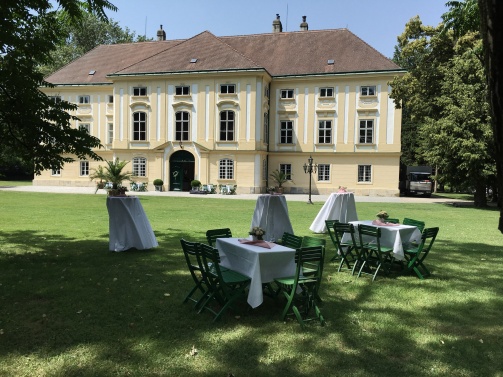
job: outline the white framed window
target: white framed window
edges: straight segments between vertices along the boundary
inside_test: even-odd
[[[137,112],[133,113],[133,140],[138,141],[143,141],[147,140],[146,129],[147,131],[147,114],[144,112]]]
[[[133,90],[133,96],[147,96],[147,88],[145,87],[134,87]]]
[[[292,89],[281,89],[280,96],[281,99],[290,99],[294,98],[294,90]]]
[[[332,87],[327,87],[325,88],[321,88],[320,91],[320,97],[334,97],[334,88]]]
[[[185,111],[178,111],[175,115],[175,141],[189,141],[190,120],[190,116],[189,112]]]
[[[225,110],[220,113],[220,136],[219,140],[224,141],[234,141],[235,123],[235,115],[234,111],[229,110]]]
[[[91,128],[90,124],[86,123],[80,123],[79,125],[79,129],[82,130],[86,131],[89,135],[91,132]]]
[[[89,176],[89,161],[80,161],[80,176]]]
[[[219,161],[219,179],[225,179],[229,180],[234,179],[234,163],[233,159],[225,158]]]
[[[285,120],[281,121],[280,122],[280,144],[293,144],[293,121]]]
[[[359,141],[357,141],[361,144],[372,144],[373,142],[374,130],[374,124],[373,120],[367,119],[362,119],[359,123]]]
[[[362,86],[360,90],[361,96],[375,96],[376,94],[376,87],[374,86]]]
[[[51,174],[53,176],[60,176],[61,174],[61,170],[58,168],[53,168]]]
[[[90,96],[88,95],[81,95],[79,96],[78,97],[78,103],[81,104],[90,104]]]
[[[319,122],[318,135],[318,143],[323,144],[328,144],[332,143],[332,121],[330,120],[320,120]]]
[[[268,113],[264,113],[264,137],[263,141],[266,143],[268,143],[269,139],[269,115]]]
[[[49,98],[52,102],[56,104],[61,103],[62,99],[61,100],[61,96],[49,96]]]
[[[112,144],[113,143],[114,131],[113,123],[108,123],[107,126],[107,142],[108,144]]]
[[[145,157],[134,157],[132,167],[133,165],[133,173],[132,171],[133,176],[142,177],[146,177],[146,166],[147,162]]]
[[[279,171],[285,174],[287,180],[291,180],[292,178],[292,165],[290,164],[280,164],[279,167]]]
[[[114,96],[112,95],[108,95],[107,99],[108,103],[113,103],[114,101]]]
[[[361,183],[368,183],[372,182],[372,172],[371,165],[358,165],[358,182]]]
[[[190,86],[176,86],[175,89],[175,95],[190,95]]]
[[[220,87],[220,93],[223,94],[235,94],[236,92],[236,88],[235,84],[221,84]]]
[[[318,181],[330,181],[330,165],[328,164],[318,164]]]

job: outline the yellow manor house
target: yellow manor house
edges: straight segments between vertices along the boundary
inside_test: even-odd
[[[165,190],[189,191],[191,180],[197,179],[203,184],[234,185],[237,193],[262,193],[275,184],[269,175],[277,169],[286,174],[289,181],[283,185],[285,193],[307,193],[310,179],[304,168],[311,155],[317,171],[312,174],[312,194],[328,194],[343,186],[359,195],[398,195],[399,160],[401,152],[401,112],[389,97],[389,80],[405,71],[346,29],[310,31],[304,17],[300,31],[284,32],[278,15],[273,22],[273,33],[218,37],[207,30],[186,40],[167,40],[162,25],[157,35],[157,41],[99,46],[46,78],[56,87],[41,89],[49,96],[77,104],[75,127],[81,127],[100,139],[103,147],[96,152],[106,160],[120,159],[131,162],[125,167],[133,173],[135,182],[148,184],[148,189],[154,189],[153,179],[163,179]],[[59,170],[45,171],[33,181],[36,185],[94,186],[88,175],[104,161],[76,161]]]

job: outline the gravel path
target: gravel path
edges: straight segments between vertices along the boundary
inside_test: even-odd
[[[469,201],[436,197],[427,198],[423,197],[392,197],[370,196],[356,196],[354,201],[360,202],[407,203],[457,203],[463,205],[470,205],[474,203]],[[96,190],[92,187],[48,186],[0,186],[0,191],[38,192],[60,193],[73,194],[94,194]],[[192,194],[185,192],[163,191],[165,192],[147,191],[149,192],[134,192],[134,195],[141,196],[145,195],[183,197],[191,197],[196,198],[202,195]],[[210,195],[203,195],[208,198],[219,199],[242,199],[255,200],[259,194],[244,194],[230,195],[212,194]],[[307,203],[308,199],[308,194],[285,194],[287,201],[303,201]],[[325,202],[330,195],[311,195],[312,202]],[[106,195],[106,190],[98,190],[97,195]],[[129,195],[133,195],[133,192],[128,192]]]

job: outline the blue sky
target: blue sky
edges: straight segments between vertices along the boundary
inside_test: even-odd
[[[187,1],[173,0],[109,0],[119,8],[118,12],[107,12],[108,16],[119,23],[122,28],[127,27],[138,35],[146,35],[155,39],[160,23],[167,34],[167,39],[186,39],[207,30],[218,36],[241,35],[267,33],[272,32],[272,22],[279,13],[283,26],[283,31],[298,31],[302,16],[306,15],[310,30],[347,28],[352,32],[386,56],[392,57],[397,36],[403,32],[406,24],[412,17],[419,15],[424,24],[435,25],[441,22],[441,15],[449,9],[445,6],[446,0],[246,0],[191,0]]]

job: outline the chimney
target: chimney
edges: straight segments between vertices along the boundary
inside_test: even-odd
[[[282,23],[281,23],[279,14],[276,14],[276,19],[274,20],[272,24],[273,28],[273,33],[282,32]]]
[[[157,32],[157,40],[160,41],[166,40],[166,32],[162,29],[162,25],[160,25],[160,29]]]
[[[300,25],[300,30],[303,31],[308,31],[308,23],[306,21],[306,16],[302,16],[302,23]]]

